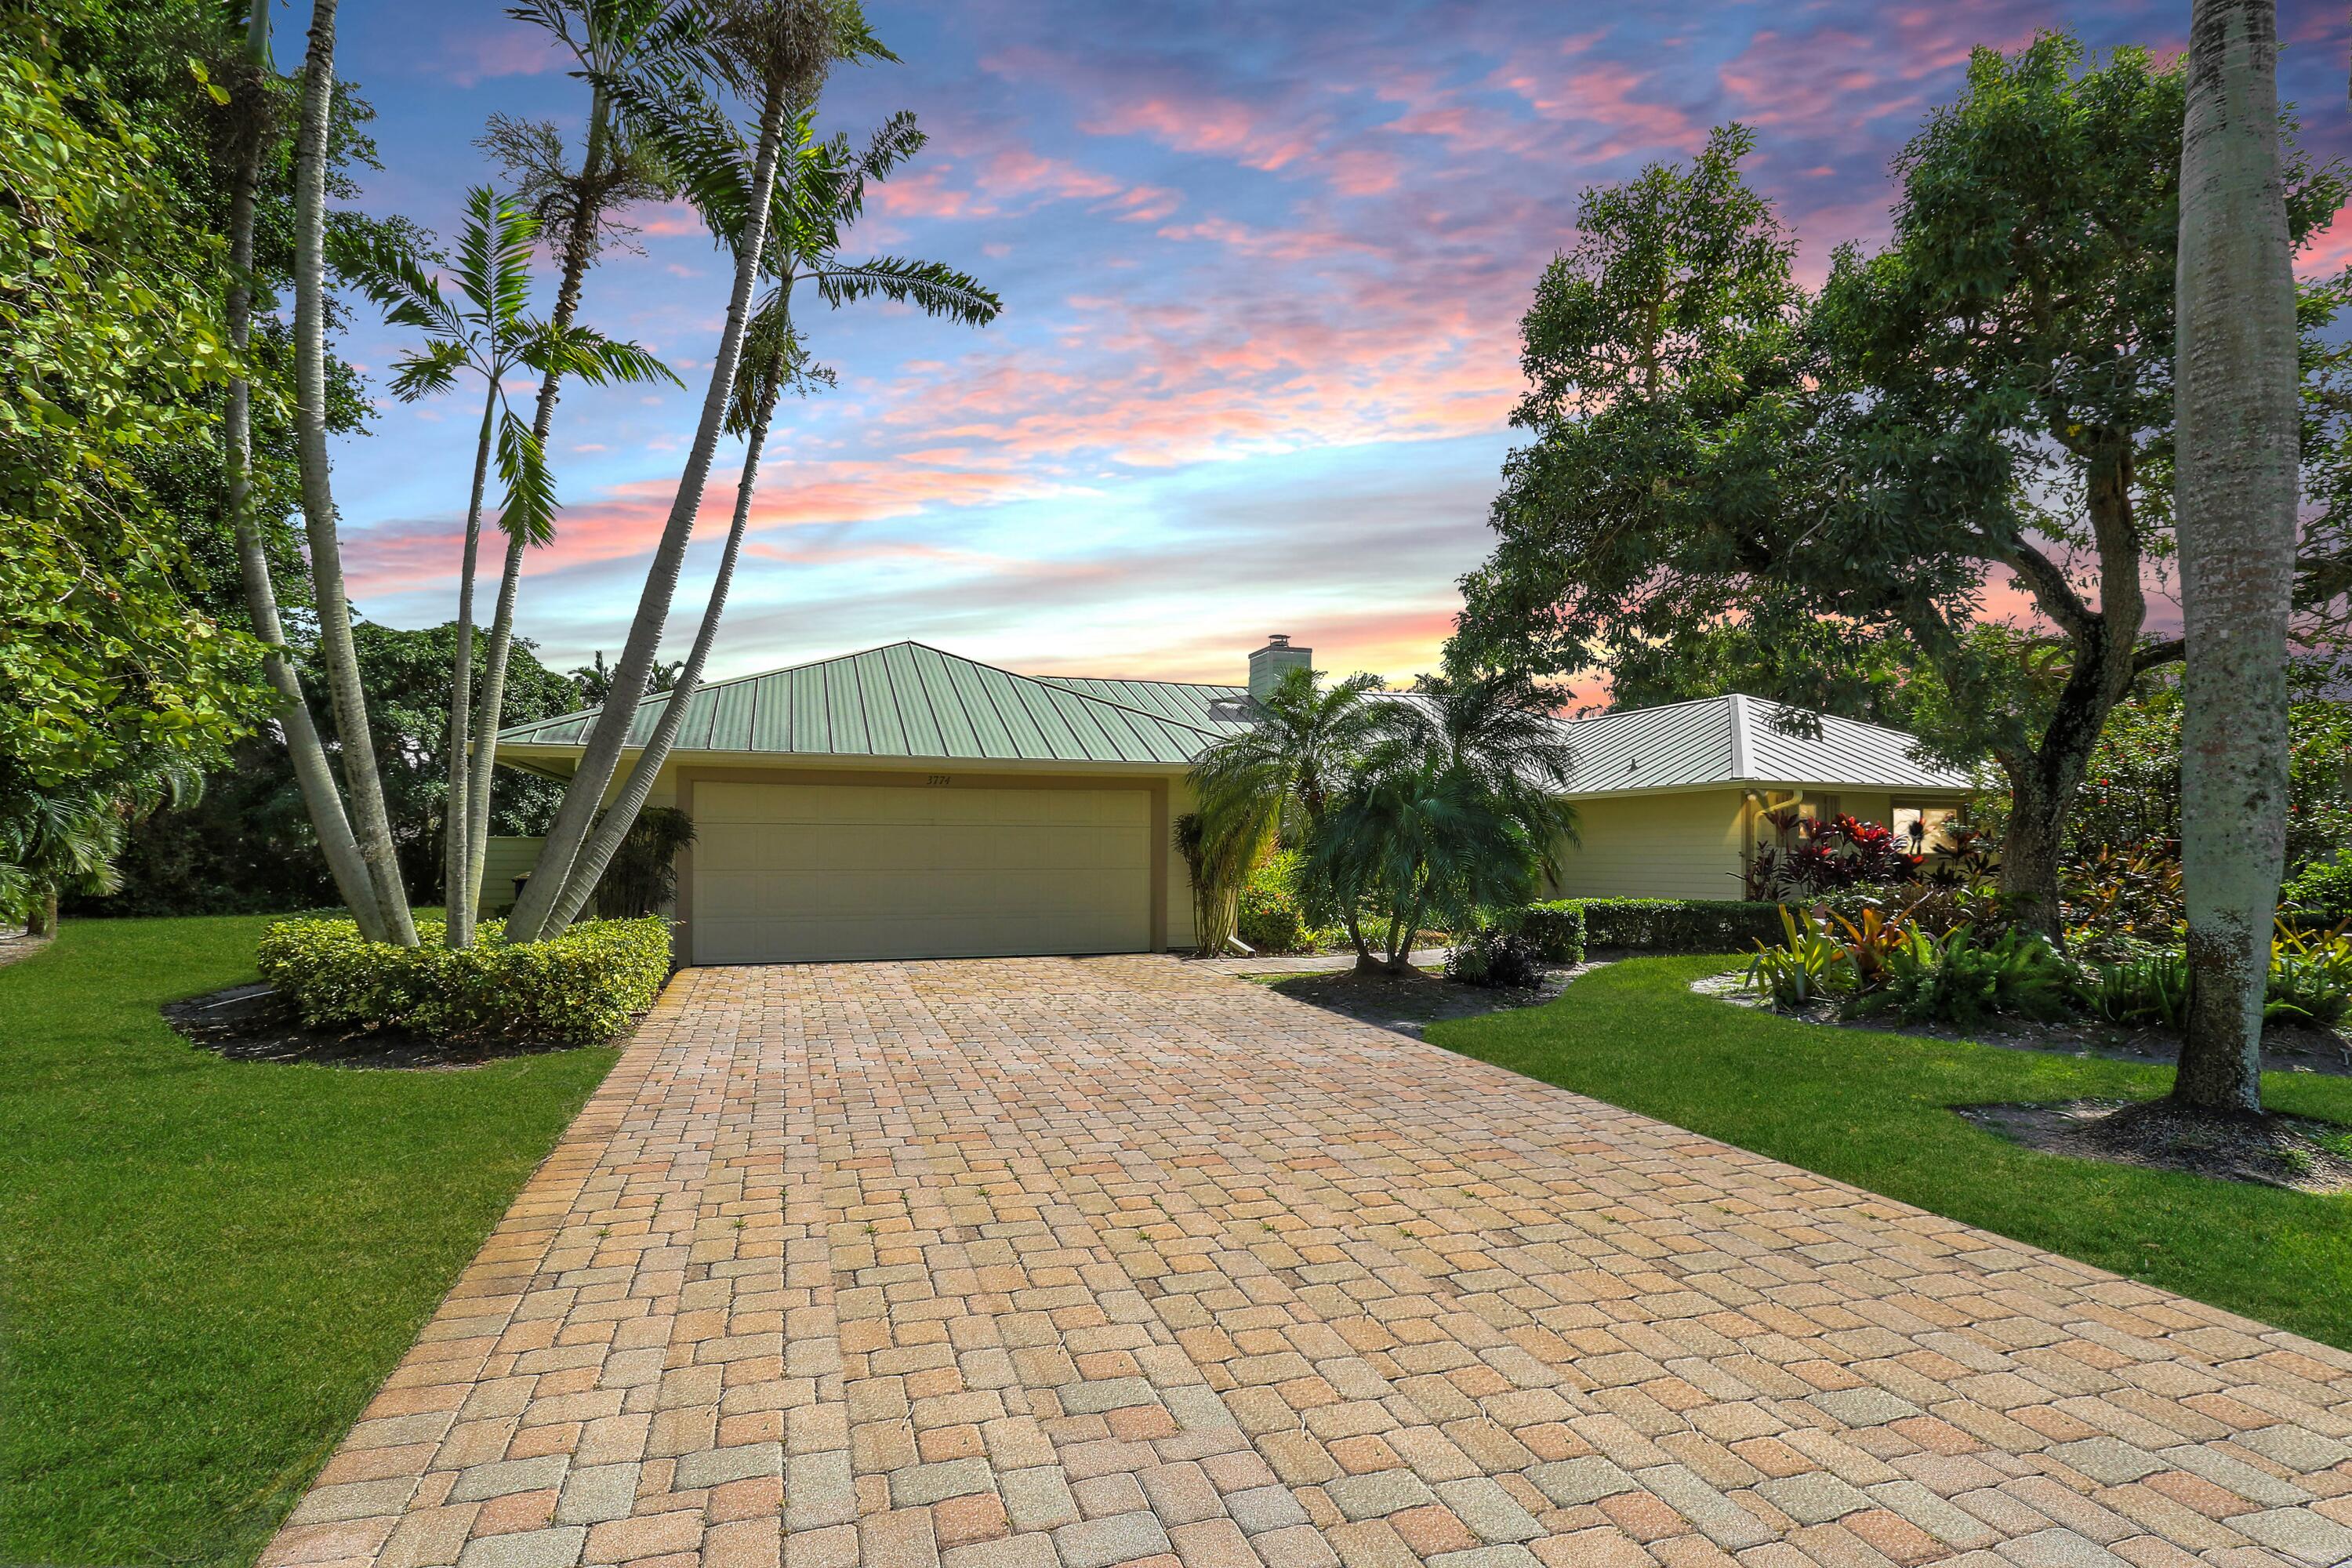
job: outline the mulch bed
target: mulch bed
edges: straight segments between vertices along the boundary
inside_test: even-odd
[[[1798,1021],[1837,1027],[1976,1043],[2003,1048],[2112,1059],[2168,1068],[2177,1065],[2180,1037],[2159,1027],[2126,1028],[2088,1016],[2047,1023],[2005,1018],[1967,1029],[1946,1024],[1909,1025],[1890,1017],[1847,1020],[1839,1016],[1836,1002],[1823,1002],[1799,1012],[1775,1010],[1762,994],[1740,990],[1740,975],[1735,972],[1693,982],[1694,992]],[[2333,1029],[2278,1025],[2263,1031],[2263,1070],[2352,1077],[2352,1041]]]
[[[2281,1114],[2233,1117],[2186,1110],[2165,1101],[2084,1100],[2055,1104],[1996,1104],[1954,1108],[1962,1118],[2013,1142],[2042,1152],[2327,1194],[2352,1192],[2352,1138],[2341,1126]]]
[[[231,1060],[385,1069],[452,1070],[474,1068],[502,1058],[578,1048],[575,1043],[552,1039],[489,1037],[457,1040],[438,1039],[399,1029],[350,1030],[310,1026],[268,986],[250,983],[163,1006],[165,1020],[194,1046]]]
[[[1430,1023],[1538,1005],[1556,999],[1572,978],[1598,965],[1588,963],[1548,971],[1538,986],[1528,988],[1491,988],[1468,985],[1419,969],[1404,975],[1360,974],[1351,971],[1321,972],[1265,977],[1271,988],[1283,995],[1418,1039]]]

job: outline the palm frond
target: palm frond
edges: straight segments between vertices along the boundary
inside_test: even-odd
[[[911,303],[928,314],[981,327],[995,320],[1003,309],[1001,298],[969,275],[944,264],[885,257],[849,266],[830,267],[814,274],[818,291],[828,304],[838,306],[877,294],[895,301]]]
[[[552,478],[547,466],[543,447],[528,423],[510,410],[504,411],[498,434],[497,458],[499,471],[507,490],[501,506],[500,527],[511,536],[520,537],[530,546],[543,546],[552,540],[555,504]]]
[[[664,167],[717,237],[740,235],[751,208],[750,184],[751,152],[731,121],[715,105],[697,96],[686,98],[657,91],[630,78],[592,71],[590,79],[604,93],[629,133],[657,154]]]
[[[394,376],[391,387],[395,396],[406,402],[447,392],[454,384],[457,374],[471,362],[467,343],[442,336],[432,339],[422,349],[406,352],[393,362]]]
[[[386,228],[372,227],[363,231],[344,230],[337,247],[336,268],[348,281],[378,306],[389,323],[452,338],[464,338],[467,325],[413,248]]]
[[[640,384],[664,381],[682,387],[683,384],[667,363],[637,343],[611,340],[597,331],[576,324],[559,331],[543,322],[522,321],[524,339],[516,357],[530,368],[579,378],[592,384]]]

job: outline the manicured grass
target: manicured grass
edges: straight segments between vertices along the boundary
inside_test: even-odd
[[[1948,1110],[1954,1105],[2157,1096],[2169,1089],[2170,1069],[1803,1024],[1690,993],[1689,982],[1728,966],[1723,958],[1624,961],[1581,977],[1551,1005],[1431,1026],[1432,1043],[2342,1347],[2352,1348],[2352,1196],[2322,1196],[2034,1152],[1976,1128]],[[2271,1073],[2263,1086],[2271,1108],[2352,1124],[2352,1079]]]
[[[51,949],[0,969],[0,1563],[237,1564],[250,1561],[617,1053],[595,1048],[508,1060],[468,1071],[395,1071],[232,1063],[191,1047],[158,1016],[159,1004],[249,979],[260,918],[69,922]]]

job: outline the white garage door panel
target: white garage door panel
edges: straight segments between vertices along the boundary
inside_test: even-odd
[[[703,963],[1139,951],[1150,946],[1150,802],[1146,791],[711,784],[694,789],[693,955]]]

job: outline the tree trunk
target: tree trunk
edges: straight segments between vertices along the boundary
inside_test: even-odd
[[[2277,135],[2275,0],[2197,0],[2192,9],[2177,283],[2177,518],[2187,659],[2183,681],[2182,838],[2190,986],[2187,1030],[2173,1091],[2175,1101],[2213,1111],[2256,1113],[2261,1110],[2260,1035],[2273,921],[2284,863],[2287,773],[2286,637],[2296,542],[2300,441],[2295,300]]]
[[[27,913],[26,936],[33,938],[54,937],[58,926],[60,896],[58,889],[53,882],[40,887]]]
[[[473,815],[468,803],[472,768],[467,744],[471,734],[473,606],[483,506],[499,400],[499,382],[494,374],[488,378],[461,555],[461,572],[452,662],[453,680],[447,734],[447,795],[443,813],[446,945],[457,950],[472,945],[476,899],[467,880],[472,863],[469,837]]]
[[[728,405],[761,255],[782,133],[783,107],[780,94],[772,90],[761,104],[749,210],[741,237],[730,305],[694,443],[613,679],[613,689],[593,728],[530,879],[507,924],[507,937],[519,942],[540,939],[560,898],[570,890],[574,862],[597,814],[646,692]]]
[[[500,723],[517,595],[527,543],[520,533],[509,534],[493,620],[489,630],[467,782],[467,854],[463,886],[469,907],[478,907],[481,896],[494,776],[496,739]],[[601,88],[594,91],[572,231],[568,237],[551,326],[560,333],[575,320],[585,271],[594,254],[593,239],[600,209],[594,198],[609,139],[609,105]],[[544,451],[560,394],[561,374],[552,369],[543,374],[534,414],[532,434]]]
[[[386,932],[371,877],[347,818],[341,792],[288,652],[267,553],[252,508],[250,382],[242,373],[230,381],[225,418],[229,500],[246,608],[262,648],[264,676],[279,697],[281,724],[296,781],[339,895],[367,940],[384,941]],[[231,349],[241,364],[250,344],[255,209],[265,131],[258,123],[246,126],[233,178],[230,284],[226,303]],[[259,73],[266,61],[270,5],[255,0],[248,20],[244,54],[255,75],[239,82],[239,90],[256,96],[267,91]],[[259,117],[268,111],[250,102],[240,108]]]
[[[759,466],[781,386],[780,364],[765,380],[766,390],[750,431],[730,530],[698,634],[652,735],[633,765],[621,792],[584,846],[575,868],[572,882],[559,900],[549,922],[549,934],[558,934],[576,920],[640,811],[671,751],[699,680],[722,616],[748,521]],[[788,311],[783,342],[790,339]]]
[[[354,824],[386,938],[403,946],[415,946],[415,933],[403,885],[369,731],[341,563],[325,428],[327,391],[324,363],[324,189],[333,79],[336,0],[314,0],[297,143],[296,168],[296,337],[298,444],[306,528],[319,620],[320,654],[327,674]]]

